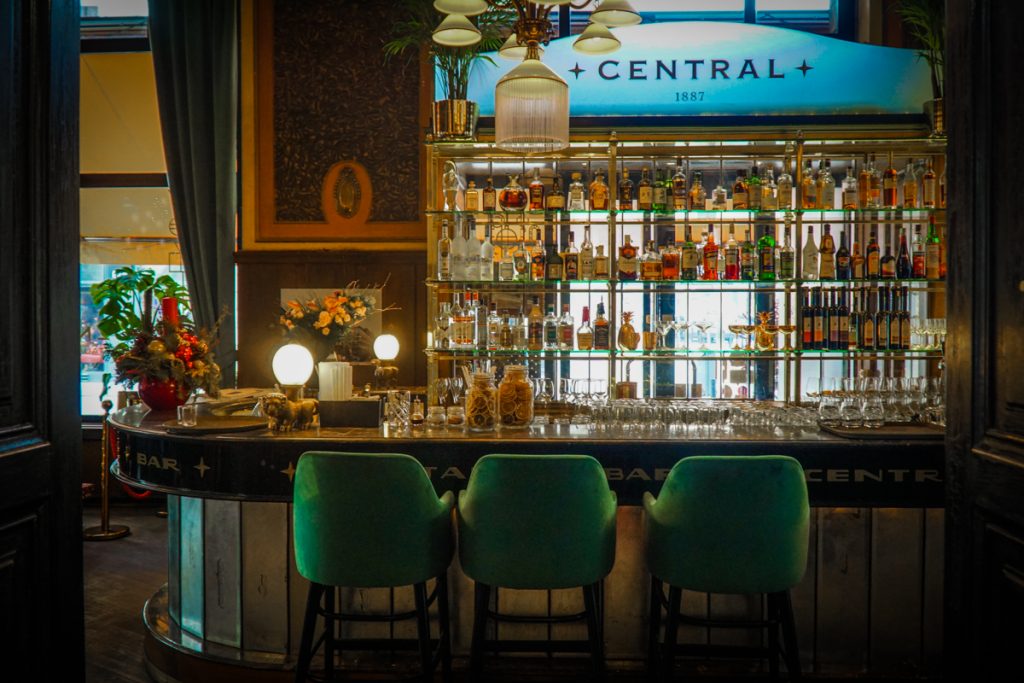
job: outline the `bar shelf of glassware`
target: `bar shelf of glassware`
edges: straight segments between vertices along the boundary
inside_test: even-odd
[[[577,142],[561,153],[520,157],[483,143],[434,143],[428,146],[428,312],[433,323],[426,339],[430,381],[456,373],[459,365],[482,367],[523,362],[535,379],[604,381],[611,397],[618,382],[640,381],[640,397],[756,398],[793,402],[847,376],[934,376],[941,371],[944,339],[946,229],[944,139],[894,135],[888,138],[808,139],[796,133],[788,137],[727,141],[704,139],[665,141],[606,140]],[[847,323],[854,303],[876,318],[881,305],[893,308],[903,332],[868,349],[844,336],[830,348],[814,348],[805,313],[813,297],[822,297],[818,307],[846,308]],[[501,321],[528,328],[534,300],[544,318],[573,326],[568,343],[560,331],[552,345],[532,349],[528,333],[514,334],[508,348],[487,343],[490,303]],[[495,252],[486,271],[463,260],[456,272],[439,273],[439,242],[446,223],[450,245],[461,239],[471,255],[487,242]],[[697,249],[697,269],[666,279],[644,279],[644,261],[675,250],[678,267],[682,248]],[[608,349],[580,349],[575,345],[584,307],[588,308],[591,335],[599,303],[604,308]],[[468,296],[477,332],[452,343],[453,307],[465,313]],[[587,251],[603,249],[608,273],[579,272],[580,247],[585,238]],[[531,271],[535,253],[562,262],[559,278]],[[852,261],[854,242],[865,272],[836,272],[836,250]],[[592,206],[596,181],[603,181],[606,205]],[[760,271],[762,249],[771,249],[770,275]],[[626,242],[638,250],[621,273]],[[625,312],[635,333],[621,338]],[[830,229],[832,246],[822,253],[825,225]],[[567,277],[565,255],[574,262],[574,278]],[[708,245],[718,252],[718,261],[710,266]],[[738,176],[748,180],[744,198]],[[755,184],[760,197],[750,209]],[[887,271],[900,261],[898,277]],[[834,265],[821,273],[826,258]]]

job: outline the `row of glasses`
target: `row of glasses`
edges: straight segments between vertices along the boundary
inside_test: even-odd
[[[944,387],[942,378],[881,378],[877,377],[859,378],[818,378],[818,391],[807,394],[818,401],[818,422],[823,426],[840,426],[846,428],[880,429],[886,422],[901,424],[915,422],[944,423]]]
[[[432,393],[436,404],[443,407],[460,405],[464,396],[465,386],[464,379],[461,374],[456,374],[449,378],[439,378],[434,381],[432,385]]]
[[[945,318],[914,318],[911,322],[911,332],[916,342],[912,340],[911,349],[924,351],[941,350],[944,346],[947,331]]]

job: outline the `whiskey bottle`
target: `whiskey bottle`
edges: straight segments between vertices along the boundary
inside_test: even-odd
[[[784,280],[791,280],[795,278],[795,251],[792,245],[791,238],[791,226],[787,223],[784,228],[784,241],[779,251],[778,262],[778,269],[779,279]]]
[[[855,280],[861,280],[865,278],[866,274],[866,267],[865,258],[861,251],[860,243],[854,239],[853,244],[851,258],[851,278]]]
[[[564,273],[564,267],[563,260],[558,250],[554,234],[552,232],[552,239],[549,245],[547,245],[545,257],[546,263],[546,280],[553,281],[559,281],[563,279]]]
[[[835,275],[838,280],[846,281],[852,279],[852,259],[848,248],[845,230],[840,229],[840,245],[835,255],[836,265]]]
[[[589,190],[590,198],[590,209],[596,211],[607,211],[609,200],[608,187],[601,172],[596,172],[595,179],[591,182]]]
[[[518,183],[518,175],[512,173],[509,177],[509,183],[498,194],[499,207],[503,210],[508,211],[521,211],[528,207],[528,193]]]
[[[811,160],[807,158],[801,182],[801,202],[800,206],[802,209],[809,210],[818,208],[817,187]]]
[[[634,183],[630,178],[628,169],[623,169],[622,178],[618,187],[618,198],[617,203],[619,211],[629,211],[633,209],[633,203]]]
[[[816,189],[818,208],[825,210],[833,210],[835,201],[835,180],[831,172],[830,164],[830,160],[826,158],[819,165],[819,171]]]
[[[738,169],[736,179],[733,186],[733,199],[732,210],[745,210],[749,209],[749,204],[747,192],[748,188],[745,171]]]
[[[787,155],[784,160],[783,167],[777,182],[777,205],[779,209],[789,209],[793,207],[793,180],[790,173],[791,163],[791,157]]]
[[[596,318],[594,322],[593,347],[596,350],[610,350],[610,326],[605,314],[605,307],[602,299],[597,306]]]
[[[449,235],[449,226],[447,218],[442,220],[441,237],[438,242],[437,249],[437,280],[448,281],[452,279],[452,244]]]
[[[762,181],[759,175],[757,165],[753,164],[750,175],[747,181],[747,201],[749,209],[754,210],[760,210],[762,197]]]
[[[590,324],[590,311],[589,306],[584,306],[582,312],[582,319],[581,324],[576,333],[577,346],[579,350],[586,351],[592,350],[594,345],[594,331]]]
[[[574,324],[574,320],[570,312],[570,308],[569,304],[563,304],[562,311],[562,315],[559,319],[558,324],[558,330],[559,348],[562,350],[572,350],[574,346],[574,337],[575,331]]]
[[[708,240],[702,251],[703,271],[702,280],[715,281],[719,279],[718,274],[718,245],[715,243],[713,225],[709,224],[708,229]]]
[[[663,170],[656,171],[654,183],[652,191],[652,210],[656,212],[665,212],[668,208],[668,198],[670,195],[670,183],[665,179]]]
[[[819,253],[818,248],[814,241],[813,230],[813,226],[808,225],[807,230],[807,236],[802,254],[802,279],[815,281],[818,277],[818,263]]]
[[[663,270],[662,261],[660,256],[655,249],[654,242],[649,241],[641,261],[640,268],[640,279],[644,281],[660,281],[663,277]]]
[[[739,244],[735,238],[734,230],[734,226],[730,224],[729,229],[729,235],[724,248],[725,259],[724,280],[734,281],[740,279],[740,251]]]
[[[481,192],[481,205],[483,211],[495,211],[497,208],[497,192],[494,187],[492,178],[488,176],[485,187]]]
[[[907,242],[905,228],[900,227],[900,240],[898,253],[895,266],[895,274],[898,279],[904,279],[911,278],[913,274],[913,269]]]
[[[693,175],[693,182],[689,192],[688,204],[690,209],[700,211],[704,210],[706,206],[706,191],[702,183],[702,173],[696,170]]]
[[[581,280],[589,281],[594,279],[595,264],[594,249],[590,236],[590,225],[584,226],[584,240],[580,247],[579,262],[579,275]]]
[[[912,278],[922,279],[926,278],[926,247],[920,224],[914,225],[914,233],[912,247]]]
[[[869,183],[867,189],[868,195],[867,197],[866,208],[880,208],[881,202],[882,179],[881,174],[875,165],[875,155],[873,154],[869,157],[868,170],[868,177]]]
[[[680,263],[679,252],[676,248],[674,242],[670,237],[668,242],[662,251],[660,256],[662,263],[662,276],[664,280],[676,280],[680,279]]]
[[[869,167],[870,157],[865,155],[863,164],[858,175],[858,182],[859,190],[857,206],[858,209],[863,209],[868,207],[868,195],[870,194],[871,178],[871,172]]]
[[[882,175],[882,206],[889,208],[894,208],[898,207],[898,190],[897,186],[898,180],[898,175],[893,163],[893,152],[890,150],[888,154],[888,164]]]
[[[888,346],[889,350],[900,350],[902,347],[900,305],[900,288],[894,285],[890,290],[891,304],[889,312],[888,330],[889,334],[888,341]]]
[[[688,208],[687,178],[683,163],[681,156],[677,161],[676,171],[671,180],[671,196],[672,208],[676,211],[682,211]]]
[[[740,245],[740,278],[746,281],[751,281],[756,280],[758,260],[757,248],[751,238],[752,228],[748,225],[745,234],[745,239]]]
[[[777,195],[778,189],[774,176],[774,170],[770,165],[766,170],[766,175],[762,182],[762,195],[761,206],[763,211],[775,211],[779,208]]]
[[[544,347],[544,317],[540,307],[539,297],[534,296],[531,310],[527,318],[527,340],[526,349],[530,351],[541,351]]]
[[[912,160],[908,160],[903,176],[903,184],[902,188],[903,196],[903,208],[918,208],[919,192],[919,187],[917,175]]]
[[[858,183],[856,173],[855,160],[851,160],[850,165],[842,182],[842,210],[856,210],[858,207]]]
[[[642,168],[642,176],[637,186],[637,209],[641,211],[650,211],[653,209],[654,189],[649,176],[649,168]]]
[[[905,286],[901,288],[901,306],[899,312],[900,334],[900,350],[911,350],[912,328],[911,317],[910,315],[909,288]]]
[[[562,211],[565,207],[565,195],[562,190],[561,180],[559,176],[555,175],[552,181],[552,187],[545,200],[545,206],[547,210],[556,211]]]
[[[476,187],[475,181],[469,180],[467,188],[465,192],[465,211],[470,212],[480,211],[480,189]]]
[[[895,279],[896,275],[896,259],[892,252],[891,238],[885,246],[884,254],[879,262],[880,272],[881,279]]]
[[[594,258],[594,275],[593,279],[598,280],[606,280],[610,279],[610,257],[604,253],[605,249],[605,245],[596,245],[596,254]]]
[[[540,168],[534,168],[532,178],[529,184],[528,189],[529,196],[528,205],[529,210],[543,210],[545,207],[545,188],[543,182],[540,177]]]
[[[547,255],[544,247],[540,228],[536,228],[534,235],[534,245],[530,254],[530,279],[534,281],[543,281],[547,273]]]
[[[928,235],[925,250],[925,270],[927,279],[932,280],[938,280],[943,275],[940,271],[941,257],[941,245],[936,229],[934,218],[933,216],[930,221]]]
[[[504,244],[501,248],[501,254],[498,269],[499,281],[513,281],[515,278],[515,265],[513,255],[515,249],[514,245],[508,244]]]
[[[935,208],[937,195],[937,179],[933,167],[932,158],[928,156],[926,168],[921,180],[922,190],[922,205],[926,208]]]
[[[524,226],[520,241],[513,253],[514,279],[520,282],[526,282],[530,280],[531,270],[531,252],[526,245],[526,230]]]
[[[871,230],[868,244],[866,248],[866,277],[869,279],[877,279],[881,276],[880,261],[880,248],[876,238],[875,232]]]
[[[877,299],[877,289],[874,287],[867,287],[864,291],[866,298],[866,303],[861,318],[861,340],[860,347],[864,350],[875,350],[876,346]]]
[[[849,328],[847,349],[851,350],[855,350],[860,346],[862,322],[862,315],[860,298],[862,290],[858,287],[852,290],[852,300],[850,310],[848,326]]]
[[[621,281],[634,281],[638,278],[637,265],[637,247],[631,244],[629,235],[624,236],[624,244],[619,247],[618,266],[618,279]]]
[[[567,281],[574,281],[579,279],[579,252],[574,243],[574,232],[570,230],[568,245],[566,251],[562,254],[563,268],[563,279]]]
[[[687,225],[685,241],[680,251],[680,273],[679,280],[694,281],[698,279],[698,255],[696,247],[692,239],[692,233],[689,225]]]
[[[545,350],[558,350],[560,341],[558,319],[555,314],[555,308],[553,304],[547,305],[547,313],[543,321],[543,346]]]
[[[582,211],[586,210],[585,195],[585,189],[581,179],[583,175],[579,172],[573,172],[571,175],[571,181],[568,192],[568,211]]]
[[[775,258],[776,242],[772,233],[774,226],[770,226],[761,237],[758,241],[758,274],[757,279],[760,281],[776,281],[776,263]]]

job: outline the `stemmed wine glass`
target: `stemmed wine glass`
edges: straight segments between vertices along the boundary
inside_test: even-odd
[[[680,337],[683,343],[682,348],[688,351],[689,349],[689,340],[688,331],[692,324],[686,321],[684,317],[678,317],[673,323],[673,327],[676,333],[676,348],[679,348]],[[683,335],[679,335],[682,331]]]
[[[674,328],[674,323],[670,314],[663,314],[657,326],[657,331],[661,340],[661,348],[666,350],[670,348],[667,342],[667,336]]]
[[[790,351],[794,350],[792,343],[792,335],[796,329],[796,325],[788,323],[787,324],[779,325],[778,329],[784,336],[784,346],[783,351]]]
[[[706,319],[702,319],[694,324],[701,333],[701,344],[698,350],[705,351],[709,350],[708,343],[708,337],[707,332],[714,324]]]

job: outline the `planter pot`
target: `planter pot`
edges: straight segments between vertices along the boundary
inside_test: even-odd
[[[931,132],[932,136],[946,136],[944,116],[944,99],[940,97],[924,103],[924,111],[931,127]]]
[[[476,102],[465,100],[440,100],[433,103],[433,130],[435,138],[441,140],[475,140],[478,115],[478,106]]]
[[[146,378],[139,382],[139,395],[144,403],[152,410],[158,412],[172,411],[187,401],[187,395],[179,395],[178,384],[172,380],[157,380]]]

